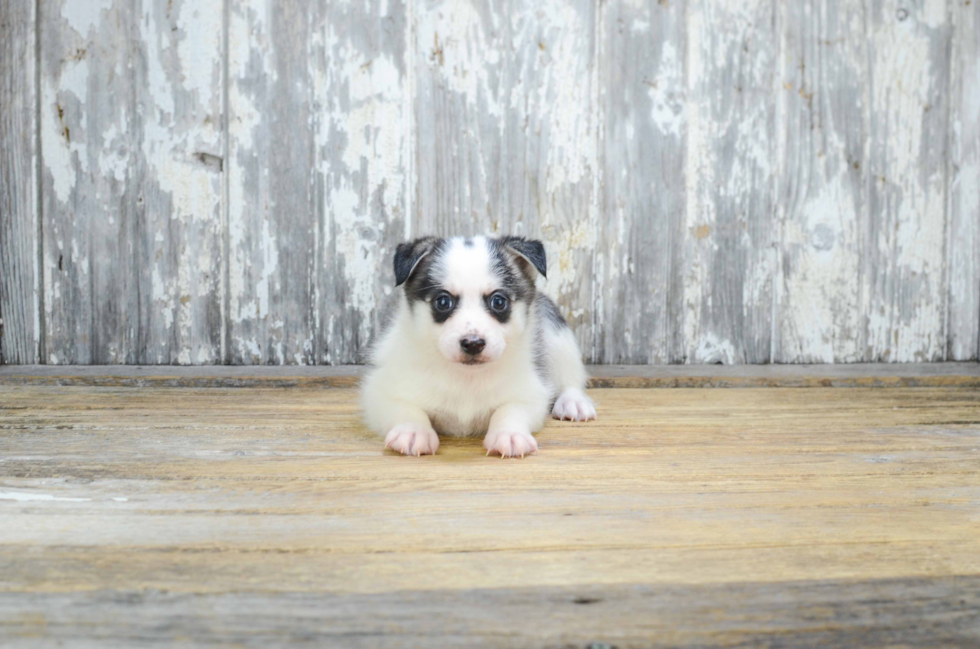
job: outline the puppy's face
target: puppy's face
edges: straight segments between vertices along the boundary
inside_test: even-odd
[[[501,358],[510,342],[523,333],[526,327],[529,307],[535,295],[534,280],[537,273],[546,271],[543,246],[538,242],[512,237],[489,239],[481,237],[442,239],[427,237],[399,246],[394,259],[397,283],[404,285],[416,332],[433,339],[442,355],[450,361],[467,365],[480,365]]]

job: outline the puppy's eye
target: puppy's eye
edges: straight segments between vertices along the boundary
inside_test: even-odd
[[[509,301],[506,295],[499,293],[494,293],[490,298],[490,307],[493,311],[500,312],[505,311],[509,305]]]
[[[442,293],[434,299],[433,304],[436,311],[442,313],[446,313],[452,309],[454,305],[454,299],[449,293]]]

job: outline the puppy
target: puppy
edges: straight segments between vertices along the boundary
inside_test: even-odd
[[[439,447],[439,434],[455,436],[484,435],[484,447],[491,453],[506,457],[522,457],[539,449],[533,434],[542,427],[550,407],[553,418],[580,421],[596,419],[595,407],[583,391],[587,377],[574,336],[553,302],[535,290],[536,274],[547,275],[545,251],[541,242],[518,237],[423,238],[399,245],[394,258],[396,286],[403,286],[390,321],[370,349],[368,360],[371,367],[362,384],[362,404],[366,425],[385,437],[385,446],[407,455],[434,454]]]

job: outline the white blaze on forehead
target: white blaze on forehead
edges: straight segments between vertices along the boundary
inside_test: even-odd
[[[495,289],[498,282],[491,270],[492,258],[487,240],[483,237],[474,237],[469,240],[472,245],[467,246],[465,238],[452,238],[441,262],[443,278],[443,284],[448,291],[456,295],[475,292],[482,294],[487,293]]]

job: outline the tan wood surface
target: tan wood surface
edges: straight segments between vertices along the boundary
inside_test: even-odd
[[[798,387],[980,387],[980,362],[948,362],[944,363],[876,363],[789,365],[596,365],[588,367],[591,388]],[[307,387],[353,388],[357,385],[365,367],[353,365],[331,366],[263,366],[83,365],[0,365],[0,385],[43,385],[121,387]]]
[[[980,644],[980,390],[965,388],[668,390],[596,389],[598,423],[550,422],[538,436],[541,452],[522,461],[486,458],[478,440],[445,440],[436,457],[406,458],[382,451],[382,442],[359,424],[353,389],[133,388],[0,385],[0,646],[121,646],[182,641],[231,646],[590,646],[642,647],[663,644],[843,644],[926,646]]]

